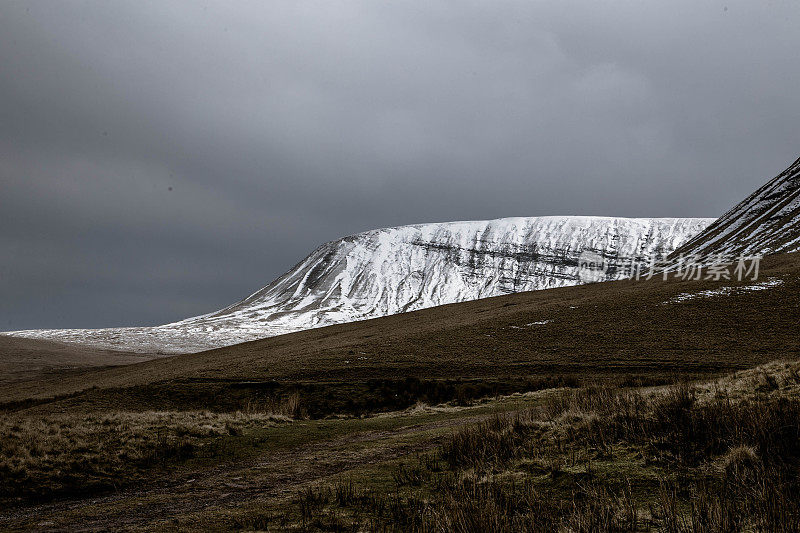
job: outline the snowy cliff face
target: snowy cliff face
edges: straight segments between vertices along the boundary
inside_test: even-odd
[[[680,255],[701,257],[716,256],[764,255],[796,251],[800,250],[800,158],[791,166],[725,214],[703,232],[699,234],[675,252],[673,258]]]
[[[611,280],[626,277],[621,267],[654,256],[666,256],[709,225],[714,219],[633,219],[598,217],[535,217],[480,221],[426,224],[374,230],[324,244],[280,278],[240,302],[217,312],[157,327],[86,330],[32,330],[12,333],[20,336],[51,339],[126,350],[167,353],[192,352],[305,329],[389,315],[439,305],[517,292],[580,284],[578,261],[582,251],[601,255],[608,267],[603,279]]]

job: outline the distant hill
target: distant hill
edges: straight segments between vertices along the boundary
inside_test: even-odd
[[[670,218],[642,219],[566,216],[562,217],[525,217],[494,220],[424,224],[374,230],[323,244],[284,275],[242,301],[214,313],[158,327],[19,331],[11,335],[55,340],[112,349],[166,354],[194,352],[306,329],[396,314],[435,306],[512,293],[580,284],[578,261],[583,251],[599,255],[608,266],[599,281],[622,279],[628,274],[621,268],[655,255],[664,257],[712,223],[713,219]]]
[[[20,381],[39,378],[56,373],[94,367],[122,365],[145,361],[154,357],[145,354],[114,351],[43,340],[12,337],[0,335],[0,385]]]

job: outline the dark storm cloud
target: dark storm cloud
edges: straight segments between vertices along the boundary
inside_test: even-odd
[[[275,277],[324,240],[376,227],[421,222],[555,214],[642,216],[716,216],[797,157],[800,110],[800,70],[796,65],[800,11],[797,2],[556,2],[63,2],[4,2],[0,14],[0,329],[154,324],[213,310],[248,294]]]

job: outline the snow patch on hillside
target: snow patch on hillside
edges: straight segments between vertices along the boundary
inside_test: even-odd
[[[763,282],[757,284],[742,286],[728,286],[690,293],[688,292],[682,293],[663,303],[666,304],[680,303],[701,298],[706,298],[720,296],[728,296],[750,292],[766,290],[780,286],[784,283],[783,279],[771,278]]]

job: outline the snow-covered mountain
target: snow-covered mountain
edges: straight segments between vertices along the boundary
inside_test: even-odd
[[[715,256],[766,255],[800,250],[800,158],[787,169],[726,213],[704,231],[674,252],[673,257],[681,255],[704,257]]]
[[[424,224],[374,230],[324,244],[278,279],[240,302],[214,313],[161,326],[86,330],[30,330],[10,333],[18,336],[47,339],[142,352],[179,353],[193,352],[305,329],[389,315],[439,305],[517,292],[580,284],[578,261],[583,251],[600,255],[608,266],[603,279],[619,279],[626,276],[624,267],[635,261],[666,256],[711,224],[714,219],[635,219],[600,217],[532,217],[479,221]]]

